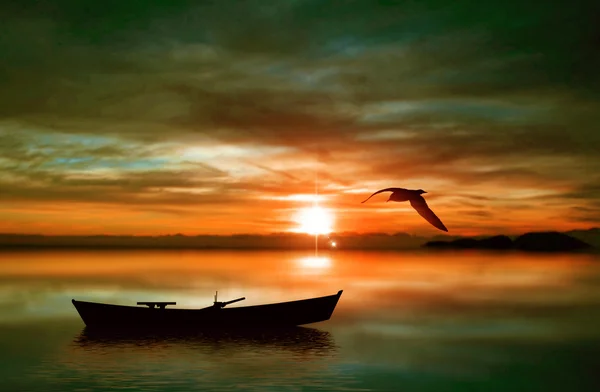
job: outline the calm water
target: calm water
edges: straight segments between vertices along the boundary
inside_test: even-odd
[[[0,253],[0,391],[312,391],[575,391],[600,390],[600,258],[596,255],[500,255],[472,252],[442,253],[414,253],[336,252],[317,259],[306,253],[258,252],[133,251],[42,251]],[[234,337],[230,336],[153,337],[137,340],[99,337],[87,334],[70,300],[74,298],[131,305],[144,300],[176,301],[180,307],[201,307],[211,305],[215,289],[222,301],[245,296],[247,300],[235,306],[291,300],[337,293],[341,289],[345,290],[331,320],[289,336]]]

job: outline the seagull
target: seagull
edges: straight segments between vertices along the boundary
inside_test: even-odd
[[[420,194],[428,193],[422,189],[412,190],[401,188],[385,188],[374,193],[361,203],[364,203],[376,194],[391,191],[392,193],[386,202],[392,201],[399,202],[409,201],[412,207],[426,220],[435,227],[443,231],[448,232],[448,230],[442,222],[428,206],[425,200]]]

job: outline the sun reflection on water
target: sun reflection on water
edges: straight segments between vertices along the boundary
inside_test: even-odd
[[[314,256],[310,257],[305,257],[298,259],[300,266],[307,269],[318,269],[316,270],[326,269],[330,268],[332,263],[330,258],[325,256]]]

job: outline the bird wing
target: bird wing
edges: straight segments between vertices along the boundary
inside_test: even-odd
[[[410,200],[411,205],[419,214],[421,216],[426,220],[432,225],[437,228],[444,231],[448,232],[448,230],[442,222],[428,206],[424,198],[420,196],[417,198]]]
[[[394,192],[401,190],[403,190],[403,188],[384,188],[386,189],[382,189],[375,192],[371,195],[365,200],[360,203],[364,203],[368,200],[375,195],[380,193],[389,191]]]

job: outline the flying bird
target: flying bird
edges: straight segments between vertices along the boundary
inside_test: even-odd
[[[409,201],[412,207],[426,220],[435,227],[443,231],[448,232],[448,230],[442,222],[428,206],[425,200],[420,194],[428,193],[422,189],[416,190],[412,190],[401,188],[386,188],[375,192],[365,200],[360,203],[364,203],[372,197],[377,194],[390,191],[392,193],[386,202],[392,201],[399,202]]]

